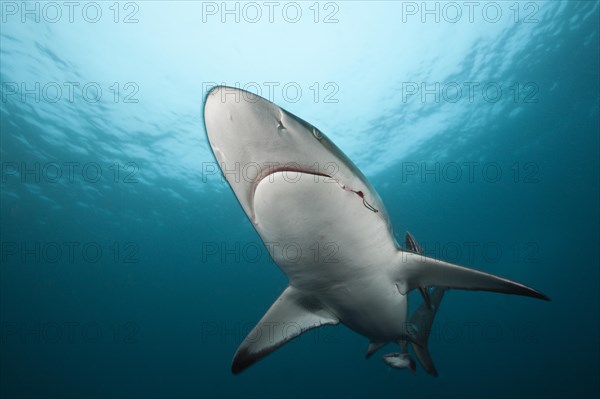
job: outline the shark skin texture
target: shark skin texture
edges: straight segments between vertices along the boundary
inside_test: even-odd
[[[389,367],[415,369],[415,363],[408,352],[409,343],[426,372],[438,375],[426,347],[430,328],[445,291],[449,289],[481,290],[550,300],[547,296],[534,289],[508,279],[425,256],[413,236],[407,232],[404,249],[394,239],[391,222],[382,200],[367,179],[345,154],[317,128],[262,97],[236,88],[217,86],[207,94],[204,107],[205,126],[211,149],[234,194],[276,263],[289,279],[289,285],[244,340],[234,355],[231,371],[238,374],[294,338],[311,329],[341,323],[370,340],[367,357],[390,342],[398,343],[402,352],[385,355],[383,359]],[[410,318],[408,312],[408,292],[417,288],[423,297],[423,303]],[[293,256],[280,248],[295,248]]]

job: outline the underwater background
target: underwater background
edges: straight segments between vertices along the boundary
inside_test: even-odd
[[[365,398],[595,397],[599,396],[599,233],[599,1],[395,2],[391,1],[297,2],[19,2],[0,2],[1,151],[0,390],[1,398],[135,398],[272,397]],[[318,127],[348,155],[372,182],[386,205],[399,243],[409,230],[431,256],[505,276],[545,292],[552,302],[483,292],[450,291],[445,296],[432,330],[430,349],[440,377],[391,369],[380,360],[392,344],[365,361],[368,340],[341,325],[308,331],[236,377],[229,370],[236,347],[288,284],[216,168],[203,125],[203,99],[210,88],[220,83],[257,93]],[[418,293],[410,293],[411,309],[422,303]]]

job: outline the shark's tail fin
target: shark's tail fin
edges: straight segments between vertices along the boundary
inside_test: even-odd
[[[430,300],[429,304],[425,302],[414,312],[409,321],[412,332],[412,346],[417,357],[423,368],[430,374],[434,376],[439,375],[431,358],[428,347],[428,342],[434,318],[438,309],[446,289],[439,287],[435,287],[429,294]]]
[[[400,251],[399,256],[400,260],[399,264],[394,265],[392,273],[400,293],[405,294],[414,288],[435,286],[469,290],[479,290],[497,292],[509,294],[527,296],[545,300],[550,300],[547,296],[536,290],[519,283],[498,276],[427,257],[422,255],[408,252]]]

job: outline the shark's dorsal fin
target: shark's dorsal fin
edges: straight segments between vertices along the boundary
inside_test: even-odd
[[[408,250],[415,253],[419,254],[423,254],[423,252],[422,248],[411,233],[410,232],[406,232],[405,237],[405,245],[407,249]]]
[[[374,353],[382,347],[386,345],[386,343],[382,342],[370,342],[370,343],[365,356],[367,359]]]
[[[296,288],[289,286],[284,291],[244,340],[234,355],[232,366],[232,373],[237,374],[292,339],[306,331],[327,324],[337,324],[339,321],[337,317],[321,306],[309,296]]]

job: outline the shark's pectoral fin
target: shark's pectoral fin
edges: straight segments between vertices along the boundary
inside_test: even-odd
[[[330,312],[322,307],[318,303],[298,289],[288,286],[276,301],[244,340],[236,352],[232,364],[232,373],[237,374],[297,336],[310,329],[327,324],[336,324],[340,321]]]
[[[434,286],[470,290],[480,290],[532,297],[545,300],[550,300],[547,296],[536,290],[519,283],[498,276],[416,254],[404,252],[399,263],[392,266],[392,277],[401,293],[405,294],[414,288]]]

